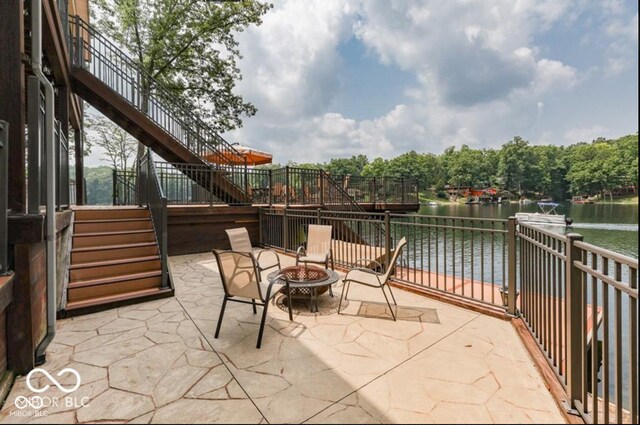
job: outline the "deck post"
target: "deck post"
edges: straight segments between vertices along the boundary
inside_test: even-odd
[[[566,247],[565,251],[566,259],[566,285],[567,337],[567,358],[566,362],[567,374],[567,392],[571,409],[575,408],[575,401],[582,402],[581,397],[583,382],[582,383],[583,357],[582,353],[584,348],[582,343],[583,337],[583,306],[584,288],[582,284],[582,272],[574,265],[574,261],[581,259],[581,249],[575,246],[575,241],[583,241],[583,236],[575,233],[566,234]]]
[[[317,225],[321,225],[321,208],[317,208]]]
[[[5,121],[0,121],[0,275],[8,274],[8,265],[7,261],[8,255],[8,235],[7,212],[8,177],[8,140],[9,124]]]
[[[391,239],[390,216],[390,211],[386,210],[384,218],[385,238],[385,260],[387,269],[393,266],[390,264],[391,256]]]
[[[508,218],[507,229],[508,264],[507,299],[507,313],[514,317],[518,317],[518,312],[516,303],[518,292],[517,286],[516,269],[516,220],[513,216]]]

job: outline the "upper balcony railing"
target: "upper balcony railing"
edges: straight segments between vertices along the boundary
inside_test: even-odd
[[[76,15],[70,22],[71,30],[71,50],[72,65],[87,70],[117,93],[130,104],[145,115],[181,144],[199,157],[207,156],[214,165],[244,164],[245,160],[235,149],[197,115],[195,107],[168,89],[160,82],[146,72],[121,49],[103,35]]]

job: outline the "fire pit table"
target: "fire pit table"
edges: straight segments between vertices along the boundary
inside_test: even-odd
[[[285,268],[281,270],[270,273],[267,278],[270,283],[285,284],[282,274],[286,276],[288,280],[291,293],[285,295],[292,297],[306,296],[310,297],[310,312],[318,312],[318,304],[317,297],[325,292],[340,279],[339,275],[334,271],[313,266],[303,265],[299,265]]]

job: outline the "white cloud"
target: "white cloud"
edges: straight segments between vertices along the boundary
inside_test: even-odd
[[[240,45],[244,58],[240,64],[244,78],[239,87],[240,93],[258,107],[258,116],[245,120],[245,128],[228,134],[228,139],[273,151],[277,162],[324,161],[334,157],[365,153],[371,158],[378,156],[390,157],[411,149],[438,153],[448,145],[497,146],[517,135],[529,138],[527,134],[555,104],[547,98],[559,97],[576,89],[594,72],[580,69],[557,56],[549,57],[546,46],[537,44],[536,37],[556,25],[571,25],[585,8],[606,8],[608,15],[623,19],[616,11],[619,4],[562,0],[531,0],[479,2],[453,1],[360,0],[304,1],[282,0],[265,16],[263,25],[240,34]],[[337,48],[353,36],[382,64],[400,69],[414,77],[403,89],[405,100],[377,118],[365,120],[353,119],[346,110],[339,114],[330,106],[342,88],[341,70],[346,65]],[[609,128],[603,126],[575,126],[576,130],[540,129],[539,140],[559,140],[563,135],[571,142]],[[628,54],[628,43],[634,43],[637,59],[637,31],[626,25],[619,31],[613,26],[608,37],[628,40],[617,49]],[[611,55],[611,61],[621,56]]]

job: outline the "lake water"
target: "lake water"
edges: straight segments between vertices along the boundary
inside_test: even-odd
[[[562,203],[556,211],[574,219],[573,225],[566,228],[559,226],[550,226],[549,228],[562,233],[572,232],[582,234],[586,242],[638,259],[638,217],[639,211],[638,204],[631,205],[611,204],[580,204]],[[433,206],[424,206],[420,209],[419,214],[447,216],[495,218],[508,218],[518,212],[535,212],[539,210],[538,206],[534,203],[529,204],[487,205],[470,205],[460,204]]]

